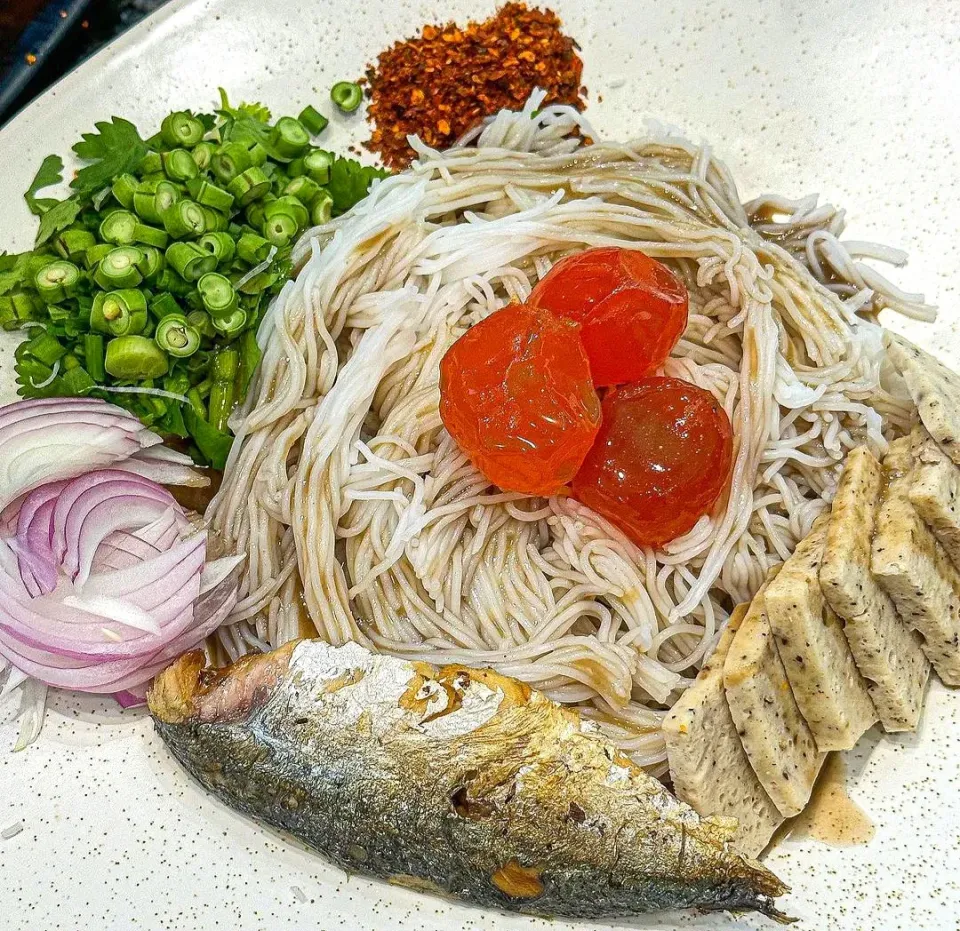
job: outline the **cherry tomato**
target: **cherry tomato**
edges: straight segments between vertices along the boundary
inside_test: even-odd
[[[600,422],[600,404],[591,380],[589,364],[575,326],[543,310],[513,303],[471,328],[447,352],[440,364],[441,416],[445,427],[487,479],[504,490],[540,495],[552,495],[572,479],[594,441]]]
[[[573,496],[609,520],[641,546],[658,546],[689,531],[703,514],[709,513],[729,482],[732,465],[733,442],[731,424],[724,410],[710,393],[683,380],[656,377],[609,391],[602,403],[602,425],[595,444],[572,483]]]
[[[664,265],[638,251],[612,247],[585,250],[559,261],[533,290],[528,302],[581,325],[581,336],[590,362],[594,383],[598,387],[637,381],[655,372],[670,354],[686,327],[689,297],[684,283]]]

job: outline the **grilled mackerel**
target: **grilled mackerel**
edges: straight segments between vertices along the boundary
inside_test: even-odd
[[[201,784],[232,807],[298,837],[345,869],[477,904],[537,914],[589,918],[624,916],[661,909],[756,910],[779,919],[772,902],[786,887],[759,863],[737,854],[729,844],[735,821],[703,818],[669,794],[662,785],[595,734],[594,726],[519,682],[492,672],[458,666],[437,667],[372,653],[354,643],[338,647],[307,639],[218,671],[204,670],[202,653],[187,654],[157,678],[148,701],[159,732],[176,757]]]

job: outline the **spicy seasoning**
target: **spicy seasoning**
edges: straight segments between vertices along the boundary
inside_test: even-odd
[[[368,116],[375,126],[367,147],[379,153],[388,167],[402,170],[415,157],[406,136],[417,135],[431,147],[446,148],[485,117],[505,108],[520,110],[535,87],[547,92],[545,104],[564,103],[583,109],[582,66],[576,42],[562,33],[560,20],[552,10],[529,9],[522,3],[507,3],[490,19],[461,28],[452,23],[442,26],[424,26],[420,37],[402,41],[380,54],[377,65],[367,71],[370,100]]]

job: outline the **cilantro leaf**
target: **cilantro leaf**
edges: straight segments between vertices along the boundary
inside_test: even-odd
[[[0,295],[5,294],[24,283],[27,279],[27,270],[29,261],[33,258],[34,252],[25,252],[17,254],[0,253]]]
[[[0,271],[0,296],[5,295],[22,283],[23,277],[22,269],[14,267],[8,267]]]
[[[39,246],[45,243],[54,235],[70,226],[74,221],[80,212],[81,206],[78,198],[74,197],[57,203],[46,212],[41,218],[35,245]]]
[[[230,104],[225,90],[222,87],[218,89],[220,97],[221,105],[217,112],[223,117],[237,119],[248,118],[260,123],[268,123],[271,119],[271,111],[265,106],[258,102],[249,103],[244,102],[235,107]]]
[[[59,184],[62,180],[63,161],[58,155],[48,155],[43,161],[24,197],[30,211],[35,215],[41,216],[58,202],[53,198],[36,198],[37,192],[52,185]]]
[[[387,177],[390,173],[382,169],[365,166],[352,159],[337,157],[331,166],[329,182],[327,186],[333,199],[335,209],[339,212],[347,211],[367,195],[370,185],[374,180]]]
[[[95,124],[99,134],[85,133],[81,141],[74,145],[73,150],[79,157],[93,163],[81,169],[70,185],[81,195],[88,195],[110,184],[117,175],[134,171],[148,151],[147,146],[132,123],[119,117],[113,117],[111,122],[104,121]]]

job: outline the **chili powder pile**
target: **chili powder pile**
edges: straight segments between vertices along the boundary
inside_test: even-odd
[[[415,157],[406,136],[417,135],[431,147],[446,148],[485,117],[505,108],[520,109],[537,86],[548,93],[544,104],[563,103],[583,109],[582,65],[576,42],[561,32],[561,22],[553,11],[527,8],[523,3],[507,3],[490,19],[461,28],[454,24],[424,27],[420,36],[402,41],[380,54],[376,67],[369,68],[366,77],[370,99],[368,118],[375,124],[371,139],[366,144],[392,169],[404,169]]]

